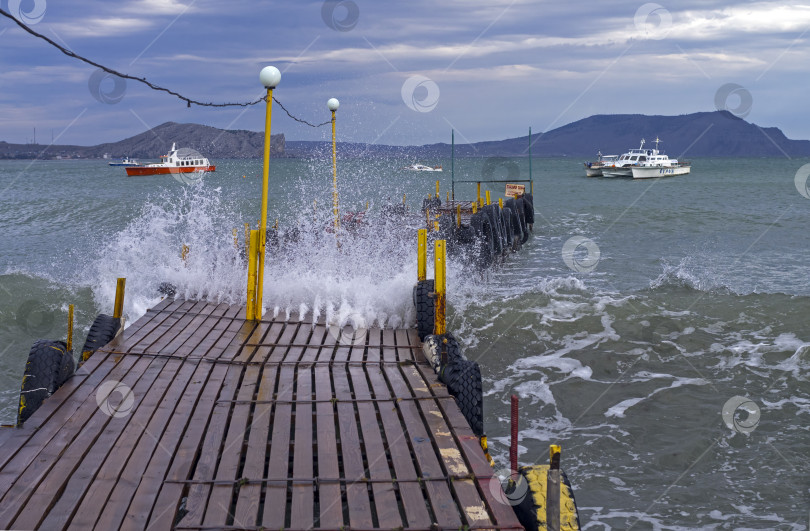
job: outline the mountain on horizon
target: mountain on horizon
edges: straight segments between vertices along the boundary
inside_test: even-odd
[[[620,155],[629,149],[638,147],[642,138],[646,140],[645,146],[652,147],[657,136],[661,139],[660,149],[675,158],[705,157],[757,157],[810,156],[810,141],[788,139],[781,130],[775,127],[764,128],[738,117],[727,111],[713,111],[674,116],[653,116],[637,114],[605,115],[594,115],[543,133],[532,134],[532,157],[582,156],[594,158],[597,152]],[[456,145],[456,156],[528,156],[529,136],[461,145]],[[450,145],[442,143],[422,146],[426,155],[450,156]]]
[[[533,157],[585,157],[593,160],[598,152],[618,155],[638,146],[643,137],[646,141],[645,146],[651,147],[658,136],[662,141],[660,149],[675,158],[708,157],[791,157],[810,156],[810,140],[789,140],[778,127],[759,127],[726,111],[712,111],[673,116],[653,116],[637,114],[596,115],[576,121],[544,133],[534,133],[531,138]],[[210,159],[237,158],[262,158],[264,133],[244,130],[226,130],[203,125],[168,122],[129,138],[117,142],[88,147],[76,146],[52,146],[0,143],[0,158],[53,158],[58,154],[84,158],[101,158],[106,154],[113,158],[128,156],[143,159],[154,159],[168,151],[172,143],[197,150]],[[339,156],[346,157],[384,156],[426,159],[450,157],[451,144],[439,143],[418,146],[400,146],[339,142]],[[455,145],[455,155],[461,157],[528,156],[529,136]],[[331,146],[329,141],[286,141],[283,133],[271,136],[271,157],[319,157],[331,154]]]

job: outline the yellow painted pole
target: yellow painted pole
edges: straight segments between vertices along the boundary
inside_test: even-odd
[[[427,233],[427,229],[418,229],[418,244],[417,267],[417,280],[422,281],[426,279],[426,253]]]
[[[72,353],[73,326],[74,322],[74,305],[70,303],[69,307],[68,316],[67,338],[66,345],[66,352]]]
[[[436,182],[436,199],[439,199],[440,197],[440,182],[438,179]]]
[[[473,214],[477,213],[478,202],[473,202],[472,205],[472,212]]]
[[[407,204],[406,203],[406,194],[403,194],[403,205]]]
[[[248,264],[247,297],[246,314],[246,320],[256,320],[257,279],[257,265],[259,238],[259,231],[251,229],[249,239]]]
[[[491,197],[490,192],[488,189],[486,192],[486,205],[490,205],[491,203]]]
[[[481,184],[479,181],[477,184],[477,202],[481,203],[480,202],[481,198]]]
[[[440,228],[439,223],[438,221],[434,221],[434,230],[435,232],[439,232]]]
[[[436,240],[434,244],[434,259],[435,275],[434,290],[436,295],[435,304],[434,335],[442,335],[446,333],[446,322],[445,318],[446,306],[446,268],[445,245],[445,240]]]
[[[124,278],[118,278],[117,281],[116,294],[113,315],[114,319],[119,319],[122,317],[124,300],[126,279]]]
[[[339,101],[335,98],[328,99],[327,106],[332,114],[331,122],[332,130],[332,146],[333,178],[333,203],[334,225],[336,237],[340,228],[339,209],[339,201],[337,179],[336,148],[336,111],[339,106]]]
[[[273,95],[274,88],[280,83],[281,77],[280,71],[271,65],[262,69],[259,77],[260,81],[267,91],[266,101],[265,132],[263,151],[262,200],[257,245],[253,256],[258,255],[256,297],[254,312],[254,317],[260,319],[262,310],[263,278],[265,263],[267,217],[269,186],[269,164],[271,141],[271,126]]]
[[[460,227],[461,217],[461,211],[460,206],[458,203],[456,206],[456,226],[459,227]]]
[[[258,247],[257,248],[258,258],[255,307],[253,316],[247,316],[248,319],[255,318],[260,319],[262,311],[263,278],[265,263],[267,214],[269,187],[269,164],[271,141],[271,127],[273,92],[273,87],[267,87],[264,148],[263,155],[263,171],[262,194],[261,210],[260,214]]]
[[[503,198],[499,198],[498,202],[499,204],[499,208],[502,209],[503,209]]]

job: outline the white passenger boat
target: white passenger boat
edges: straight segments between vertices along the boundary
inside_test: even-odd
[[[680,162],[676,159],[672,159],[658,150],[658,145],[661,141],[657,136],[655,141],[656,147],[644,160],[640,160],[636,165],[631,166],[632,178],[637,179],[654,178],[667,177],[688,174],[692,171],[690,162]]]
[[[612,163],[602,168],[602,176],[607,177],[632,177],[632,173],[631,166],[637,164],[642,161],[646,161],[647,157],[651,155],[654,150],[643,148],[646,139],[641,139],[640,147],[637,149],[632,149],[622,155]]]
[[[605,166],[610,166],[618,159],[618,155],[602,155],[600,150],[597,155],[597,160],[593,162],[588,162],[584,163],[587,177],[598,177],[603,175],[602,171]]]
[[[163,162],[134,167],[126,167],[127,176],[140,176],[162,174],[174,174],[198,172],[211,172],[215,171],[215,166],[210,164],[209,160],[198,152],[190,148],[183,148],[177,149],[174,142],[171,149],[167,155],[161,156]]]

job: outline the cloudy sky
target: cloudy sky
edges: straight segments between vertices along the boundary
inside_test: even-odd
[[[329,0],[325,1],[191,0],[0,0],[2,8],[27,23],[29,27],[75,52],[117,70],[206,102],[246,102],[263,95],[257,74],[264,65],[276,65],[284,75],[275,95],[292,113],[316,124],[328,120],[327,98],[339,97],[338,123],[340,140],[392,144],[447,143],[454,128],[457,142],[501,139],[549,130],[594,114],[634,113],[672,115],[726,108],[761,126],[778,126],[791,138],[810,139],[810,122],[805,116],[810,47],[810,3],[775,1],[736,2],[711,0],[646,3],[642,1],[420,0]],[[264,113],[261,107],[215,109],[187,106],[175,97],[151,90],[136,82],[111,78],[69,57],[0,16],[0,140],[18,143],[31,141],[36,127],[37,141],[88,145],[125,138],[167,121],[201,123],[223,128],[262,130]],[[275,107],[273,132],[284,132],[288,140],[327,139],[327,128],[314,129],[294,122]]]

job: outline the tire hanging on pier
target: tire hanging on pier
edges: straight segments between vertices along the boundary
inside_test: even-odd
[[[121,327],[121,319],[117,319],[112,316],[104,314],[99,314],[93,323],[88,334],[82,350],[81,361],[82,363],[88,359],[96,350],[104,346],[112,340],[118,333]]]
[[[533,231],[533,225],[535,222],[534,214],[533,197],[531,193],[524,193],[523,198],[525,202],[525,216],[527,224],[529,227],[530,231]]]
[[[485,269],[492,265],[495,251],[494,246],[494,239],[493,228],[487,215],[483,212],[478,212],[473,214],[470,220],[470,226],[474,229],[476,237],[476,244],[473,259],[476,266],[481,270]]]
[[[446,385],[450,394],[455,398],[456,402],[475,435],[480,437],[484,435],[483,414],[483,398],[480,368],[478,364],[464,358],[457,340],[449,333],[441,336],[429,335],[424,339],[423,352],[441,381]]]
[[[506,240],[506,244],[505,249],[512,250],[514,239],[513,233],[512,218],[512,211],[510,208],[505,206],[501,212],[503,218],[504,232]]]
[[[72,352],[67,352],[66,343],[61,341],[37,340],[30,350],[23,377],[20,394],[17,425],[21,425],[41,406],[45,399],[49,397],[73,374],[75,366]]]
[[[522,197],[515,200],[516,202],[516,207],[520,223],[522,234],[521,244],[525,244],[528,240],[529,236],[529,230],[526,218],[526,202]]]
[[[482,210],[489,219],[493,234],[493,257],[501,256],[503,252],[502,229],[499,220],[499,207],[496,205],[486,205]]]
[[[513,250],[518,250],[521,244],[524,240],[524,236],[522,227],[521,218],[516,199],[510,198],[504,203],[505,207],[509,209],[511,213],[511,219],[513,242],[512,246]]]
[[[435,299],[432,294],[434,291],[434,279],[418,281],[413,290],[413,299],[416,310],[417,328],[420,340],[424,340],[427,335],[433,334],[435,321]]]
[[[550,465],[532,465],[520,467],[517,487],[525,491],[525,496],[514,508],[516,515],[527,531],[545,531],[551,529],[577,531],[581,529],[577,507],[570,481],[564,471],[560,470],[559,501],[559,510],[549,510],[548,501],[555,497],[548,492],[549,484],[548,478]],[[556,512],[559,518],[559,522],[549,522],[549,514]],[[526,482],[521,487],[520,482]]]

